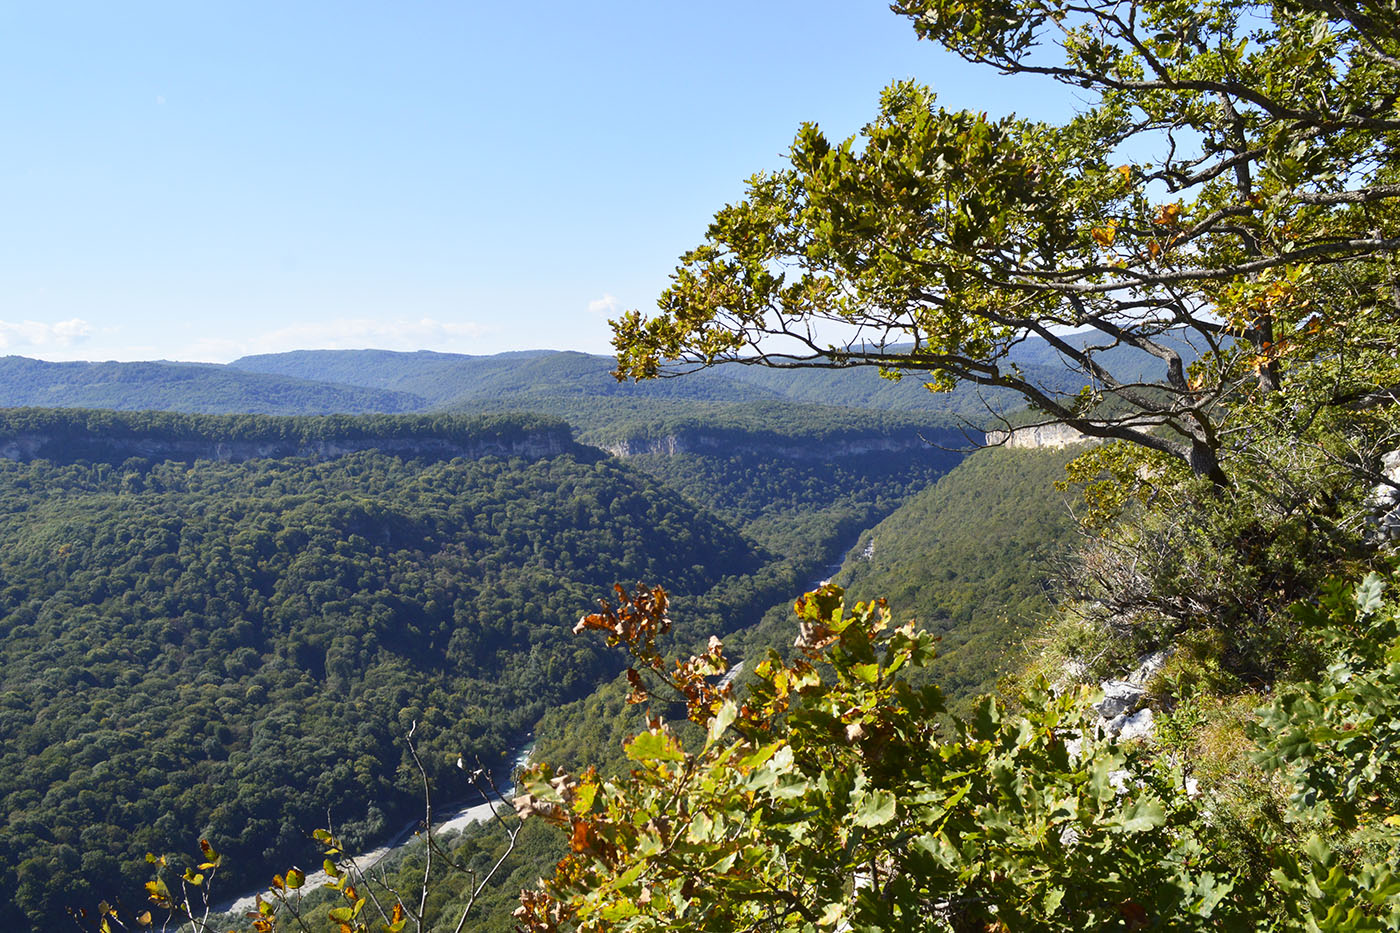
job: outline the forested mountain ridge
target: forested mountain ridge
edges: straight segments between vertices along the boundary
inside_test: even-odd
[[[946,409],[975,417],[986,413],[977,393],[965,390],[946,396],[931,395],[916,379],[900,383],[882,379],[873,373],[835,373],[816,369],[769,372],[745,366],[722,367],[683,379],[644,384],[620,382],[612,375],[617,365],[613,357],[569,351],[543,351],[480,357],[445,354],[392,353],[385,351],[304,351],[234,360],[229,366],[309,379],[324,378],[323,373],[369,388],[408,390],[428,398],[434,407],[464,409],[494,404],[588,398],[604,399],[610,402],[675,400],[726,402],[782,401],[917,412]],[[1028,361],[1027,366],[1058,387],[1062,381],[1056,368]],[[994,391],[986,395],[995,408],[1004,395]],[[1073,391],[1079,387],[1066,384],[1061,387]]]
[[[0,469],[0,809],[1,917],[13,928],[52,929],[66,910],[141,887],[147,851],[170,852],[203,835],[229,855],[223,885],[253,884],[267,876],[271,859],[306,856],[307,834],[332,808],[337,826],[353,839],[371,841],[412,814],[416,798],[401,738],[413,721],[438,795],[460,796],[463,774],[449,765],[459,753],[493,759],[549,709],[583,696],[618,671],[616,657],[571,635],[572,624],[615,582],[663,581],[675,592],[681,642],[749,626],[797,589],[839,542],[936,478],[959,456],[928,447],[788,459],[743,444],[746,436],[800,449],[800,437],[836,439],[861,416],[807,406],[755,435],[749,414],[716,425],[731,442],[721,449],[619,460],[573,440],[567,423],[530,414],[276,417],[45,409],[0,410]],[[890,416],[913,432],[928,420]]]
[[[1013,403],[1002,390],[962,388],[948,394],[931,394],[919,380],[890,381],[873,374],[810,369],[774,373],[743,366],[724,367],[684,379],[641,385],[617,382],[612,373],[616,365],[612,357],[569,351],[528,351],[479,356],[422,351],[322,350],[248,356],[226,365],[172,362],[47,362],[15,356],[0,358],[0,405],[158,410],[219,414],[254,413],[277,415],[353,413],[401,413],[499,408],[534,409],[563,415],[585,427],[568,409],[585,400],[621,409],[640,403],[689,402],[755,403],[764,401],[853,407],[914,413],[949,412],[977,422]],[[1079,389],[1046,359],[1047,350],[1029,343],[1022,366],[1057,392]]]
[[[257,415],[228,416],[70,409],[0,409],[0,458],[22,460],[41,458],[62,462],[80,459],[116,463],[129,459],[238,461],[258,458],[331,457],[364,450],[377,450],[412,458],[445,459],[493,456],[538,458],[576,450],[570,427],[560,420],[520,413],[473,416],[302,416],[281,418]]]
[[[747,452],[760,453],[792,459],[830,459],[882,452],[924,451],[933,454],[967,451],[982,441],[984,434],[943,413],[923,414],[783,402],[669,405],[653,404],[590,426],[580,434],[588,442],[620,457],[656,454]]]
[[[1065,476],[1065,465],[1084,448],[1051,449],[988,449],[969,456],[935,484],[903,503],[892,515],[862,534],[835,578],[858,601],[884,597],[899,618],[911,618],[940,639],[938,654],[922,675],[962,703],[993,691],[998,677],[1024,664],[1019,647],[1052,606],[1053,581],[1069,559],[1076,536],[1068,498],[1053,489]]]
[[[255,412],[274,415],[420,411],[428,407],[424,399],[413,394],[329,382],[320,378],[301,379],[239,370],[219,365],[166,362],[48,362],[16,356],[0,357],[0,406],[49,406],[219,413]]]
[[[882,452],[895,452],[928,447],[930,442],[918,436],[896,437],[884,435],[835,441],[823,448],[797,444],[793,441],[783,444],[772,437],[762,438],[724,433],[718,430],[698,429],[652,437],[640,435],[602,444],[602,449],[615,456],[626,458],[645,455],[673,455],[690,452],[742,450],[766,453],[797,459],[819,459]]]

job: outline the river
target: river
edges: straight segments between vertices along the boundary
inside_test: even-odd
[[[447,816],[440,818],[435,812],[433,834],[460,831],[470,824],[490,819],[499,801],[487,802],[457,802],[442,807]],[[384,844],[356,855],[354,861],[359,871],[365,874],[392,854],[410,844],[416,839],[421,820],[413,820],[408,823]],[[502,774],[497,775],[498,786],[503,787],[507,801],[514,795],[512,777],[517,770],[527,765],[534,746],[534,741],[532,736],[525,744],[515,749],[511,756],[509,768]],[[242,914],[255,908],[259,896],[269,899],[267,887],[215,906],[212,912],[222,914],[233,913]],[[313,889],[330,881],[329,876],[322,870],[306,874],[304,889]]]

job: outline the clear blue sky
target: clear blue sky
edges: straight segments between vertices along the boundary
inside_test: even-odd
[[[703,4],[651,2],[205,2],[0,2],[0,352],[51,359],[173,359],[227,361],[243,354],[303,348],[376,347],[478,353],[541,347],[607,352],[607,316],[627,307],[650,308],[681,252],[699,243],[713,211],[740,196],[746,176],[778,165],[801,120],[815,120],[832,134],[849,135],[874,113],[879,90],[892,79],[914,77],[934,86],[947,106],[1034,113],[1034,87],[962,65],[925,42],[878,0],[716,0]]]

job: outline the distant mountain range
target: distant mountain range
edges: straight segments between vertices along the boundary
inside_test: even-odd
[[[46,362],[15,356],[0,358],[0,407],[34,406],[156,410],[212,414],[245,413],[270,414],[393,413],[532,409],[568,418],[581,428],[663,403],[802,403],[923,413],[943,412],[978,421],[989,411],[1020,407],[1020,398],[1007,392],[964,387],[950,393],[931,394],[916,375],[897,382],[880,378],[875,370],[776,370],[756,366],[728,365],[642,384],[619,383],[612,376],[612,357],[569,351],[530,351],[481,356],[424,351],[346,350],[307,350],[244,357],[226,365],[172,362]],[[1013,358],[1025,374],[1053,391],[1073,392],[1082,387],[1043,340],[1029,339],[1018,348]],[[1151,359],[1121,348],[1100,357],[1122,376],[1155,378]]]
[[[422,397],[362,386],[265,374],[222,365],[172,362],[47,362],[16,356],[0,358],[0,406],[20,406],[169,411],[216,414],[247,413],[290,415],[323,413],[403,413],[423,411],[429,406]]]

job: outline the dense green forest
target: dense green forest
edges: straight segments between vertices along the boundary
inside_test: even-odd
[[[683,593],[702,595],[726,577],[754,578],[768,559],[729,529],[646,477],[607,458],[568,455],[539,460],[415,461],[366,452],[326,461],[268,459],[239,464],[128,461],[122,465],[0,462],[0,601],[3,801],[8,823],[0,853],[7,924],[18,925],[17,913],[55,925],[64,909],[144,881],[144,853],[181,847],[197,834],[219,839],[246,876],[270,858],[304,850],[307,830],[331,807],[348,834],[366,841],[402,820],[416,802],[401,773],[402,735],[415,719],[443,793],[453,794],[448,754],[498,756],[552,704],[579,696],[617,669],[604,653],[569,636],[573,621],[615,580],[668,579]],[[742,615],[744,595],[731,585],[724,615]]]
[[[127,411],[91,409],[0,408],[0,448],[9,459],[30,459],[116,461],[140,453],[143,447],[168,455],[186,450],[199,452],[187,459],[246,459],[251,455],[279,454],[329,443],[389,446],[397,442],[409,442],[404,449],[433,459],[454,448],[505,453],[539,438],[561,451],[572,446],[571,427],[557,419],[516,412],[469,417],[449,415],[362,416],[344,415],[277,417],[255,414],[225,416],[159,411]]]
[[[853,536],[959,463],[970,436],[955,427],[949,418],[825,406],[781,404],[701,406],[688,404],[669,408],[656,406],[581,433],[589,441],[626,454],[629,464],[644,471],[730,522],[763,546],[794,559],[808,572],[830,563]]]
[[[1070,494],[1057,492],[1054,485],[1065,479],[1065,465],[1084,450],[1081,446],[1050,450],[988,449],[971,455],[930,488],[911,498],[889,517],[862,535],[834,581],[845,586],[852,599],[886,598],[898,618],[914,618],[922,628],[939,637],[938,654],[922,672],[952,699],[966,700],[994,691],[997,677],[1024,664],[1019,647],[1051,607],[1055,581],[1064,574],[1078,536],[1072,519]]]
[[[0,843],[0,909],[10,924],[50,928],[72,909],[141,887],[147,852],[175,852],[201,837],[217,840],[228,861],[220,881],[226,894],[265,880],[279,860],[308,858],[308,833],[331,813],[339,832],[356,845],[374,841],[411,819],[420,803],[402,739],[412,723],[437,796],[467,796],[465,775],[450,765],[459,754],[494,762],[546,713],[582,698],[618,673],[620,658],[569,633],[573,622],[617,581],[665,580],[677,596],[677,645],[701,644],[710,632],[744,629],[786,600],[853,535],[942,474],[959,456],[927,446],[918,435],[929,423],[898,416],[865,424],[864,443],[898,425],[899,450],[806,456],[809,441],[833,443],[860,427],[860,414],[807,406],[765,424],[753,412],[715,421],[723,445],[700,453],[619,459],[573,442],[566,423],[526,414],[282,418],[28,409],[0,411],[0,447],[23,460],[0,460],[0,644],[0,795],[8,824]],[[697,428],[693,411],[686,421],[650,419],[648,429]],[[549,441],[531,458],[500,456],[542,437]]]

